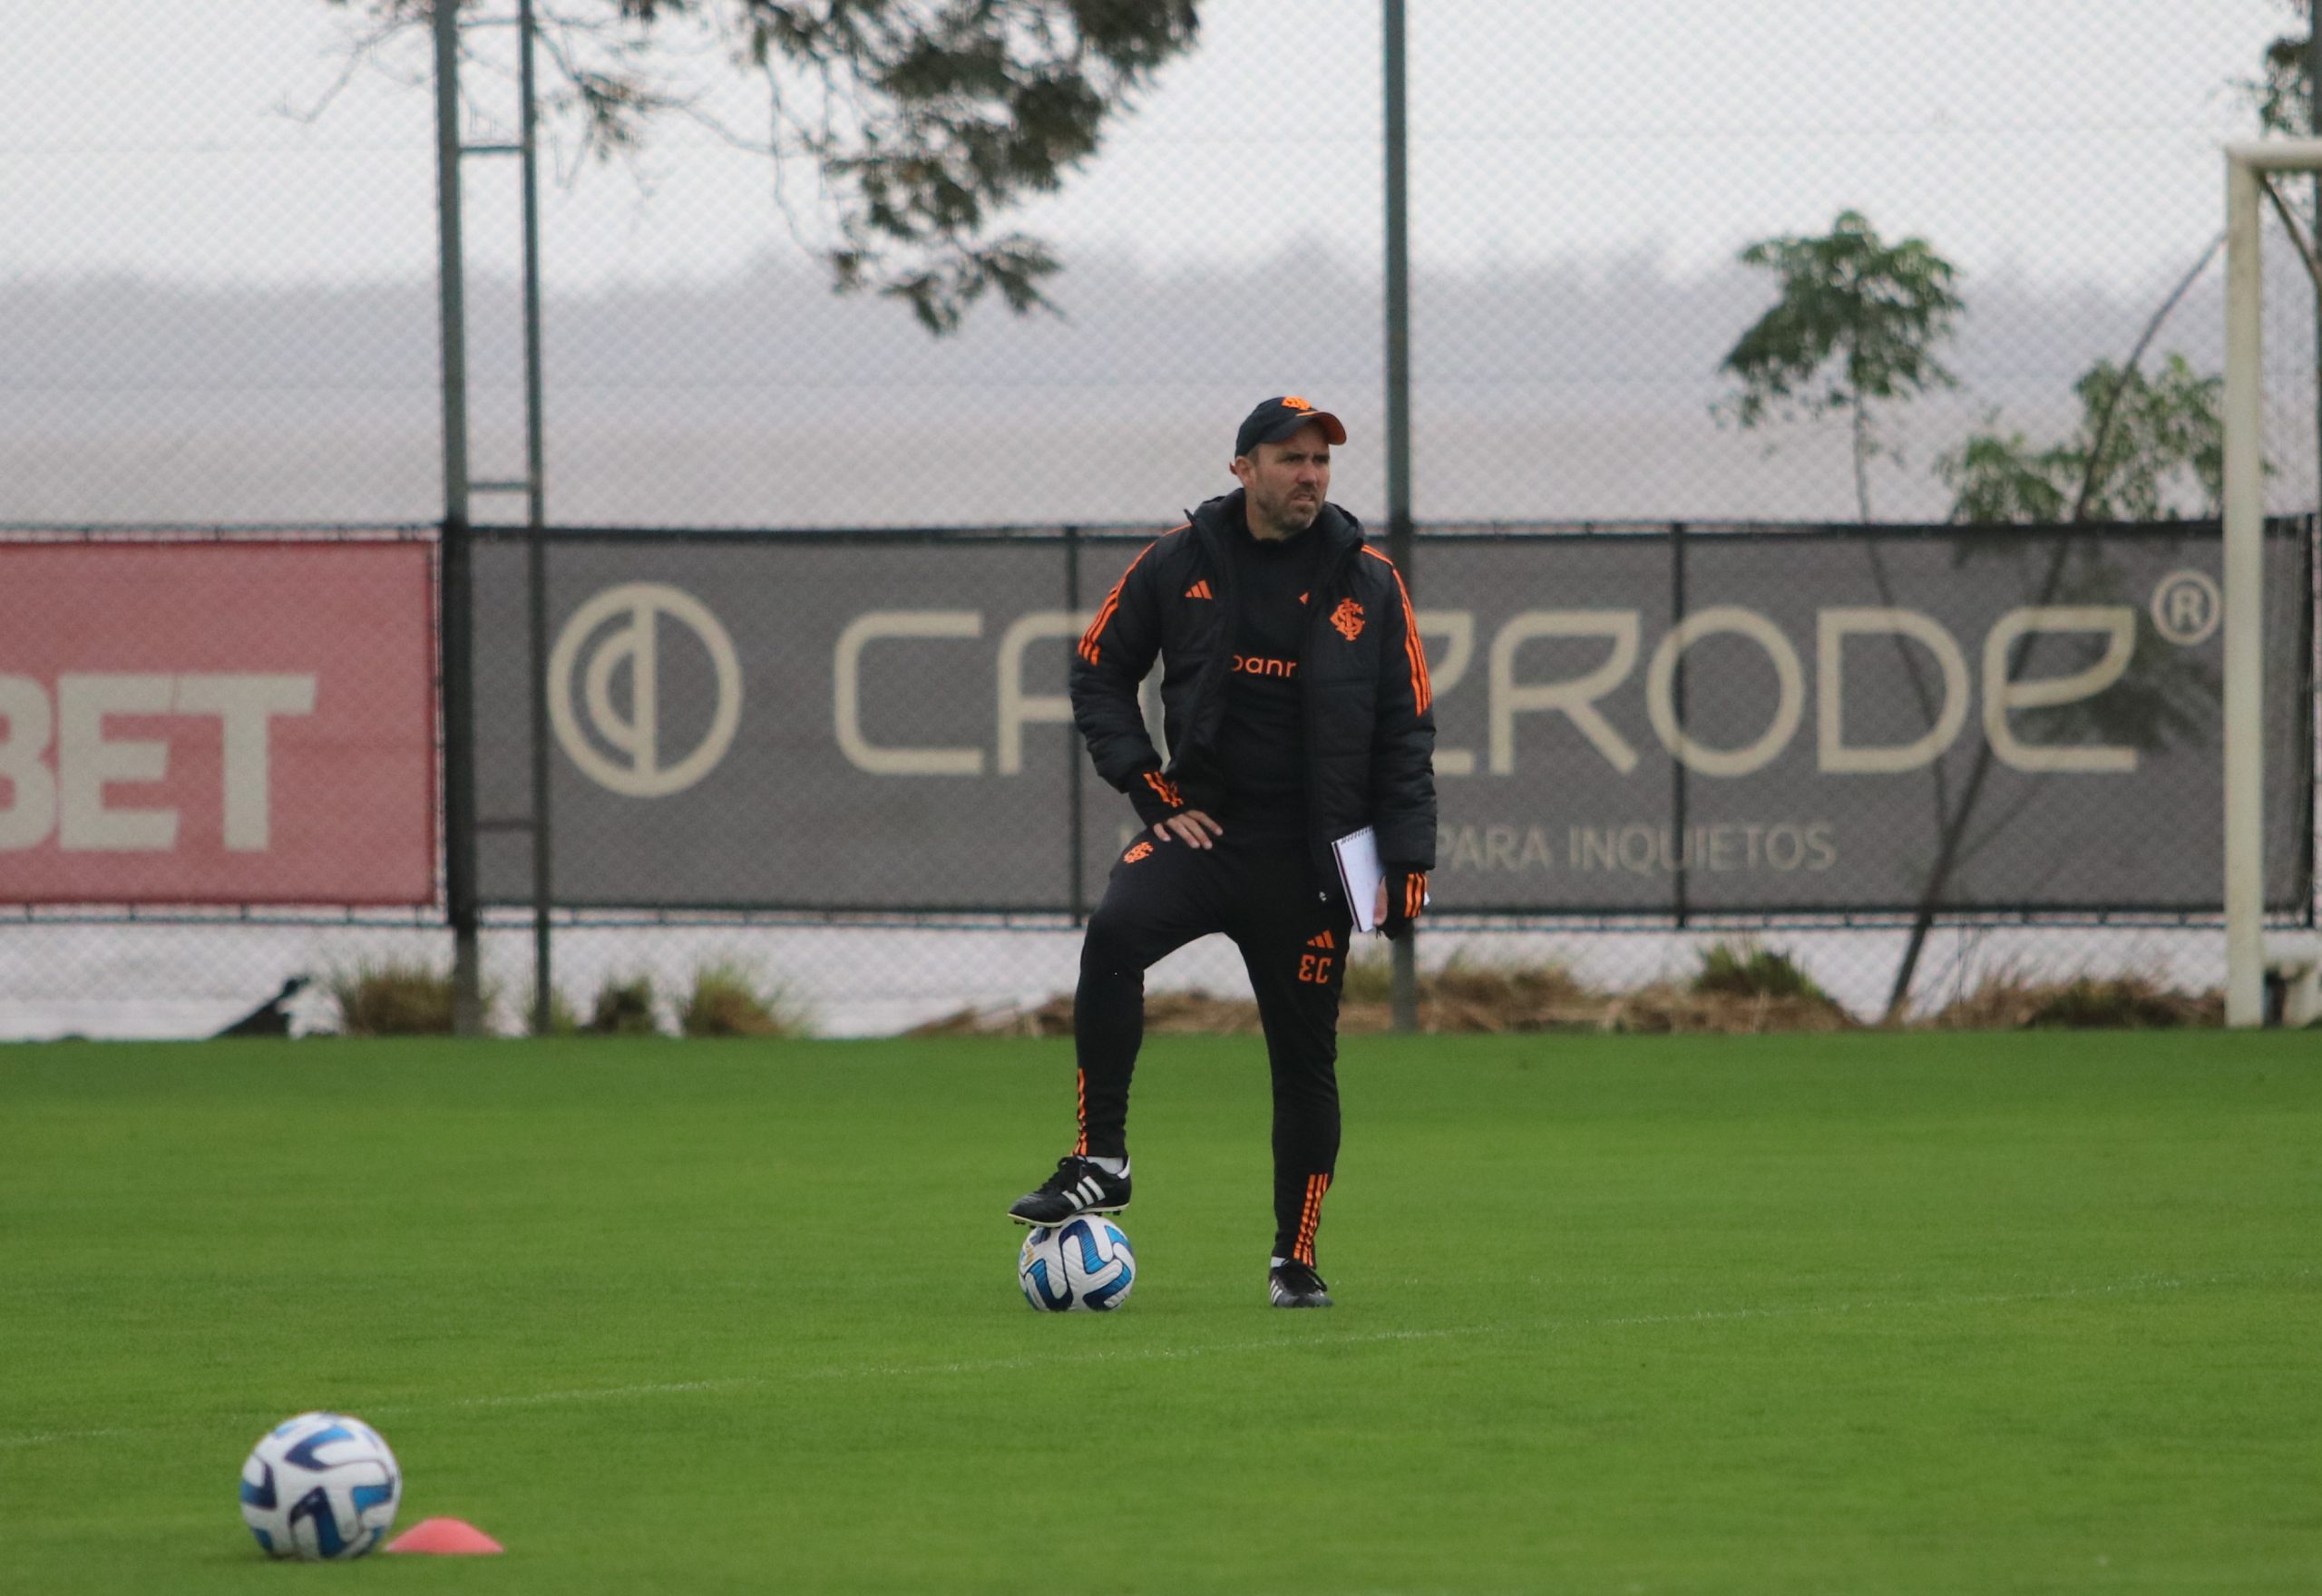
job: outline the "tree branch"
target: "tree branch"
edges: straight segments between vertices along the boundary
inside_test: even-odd
[[[546,102],[551,120],[578,130],[579,161],[634,157],[658,122],[680,119],[773,161],[777,206],[795,242],[823,258],[837,290],[873,292],[904,302],[931,332],[950,332],[977,301],[994,294],[1019,314],[1049,305],[1039,285],[1061,267],[1042,240],[1005,226],[1006,214],[1030,196],[1052,191],[1098,150],[1105,132],[1168,61],[1190,49],[1197,34],[1197,0],[570,0],[544,10],[539,37],[560,90]],[[767,132],[753,136],[712,110],[688,75],[706,70],[688,56],[710,57],[766,81]],[[373,24],[354,47],[348,73],[393,38],[429,29],[436,0],[326,0]],[[788,188],[785,161],[811,159],[821,175],[822,227],[810,230]]]

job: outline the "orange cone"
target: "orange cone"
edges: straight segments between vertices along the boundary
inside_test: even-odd
[[[505,1552],[501,1543],[466,1522],[449,1517],[432,1517],[424,1520],[384,1548],[387,1553],[415,1553],[439,1555],[474,1555],[497,1554]]]

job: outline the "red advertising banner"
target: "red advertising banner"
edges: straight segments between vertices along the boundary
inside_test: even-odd
[[[435,899],[434,647],[428,548],[414,543],[0,543],[0,903],[424,904]]]

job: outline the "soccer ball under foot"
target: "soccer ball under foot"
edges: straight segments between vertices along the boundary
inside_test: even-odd
[[[1044,1311],[1109,1311],[1121,1306],[1128,1297],[1136,1277],[1136,1260],[1128,1239],[1115,1220],[1099,1214],[1080,1214],[1055,1227],[1032,1227],[1022,1242],[1019,1261],[1019,1283],[1030,1306]]]
[[[287,1420],[260,1438],[243,1467],[240,1489],[241,1513],[259,1542],[269,1556],[309,1561],[353,1559],[372,1551],[390,1531],[400,1502],[402,1481],[396,1460],[381,1435],[359,1419],[334,1413],[309,1412]]]

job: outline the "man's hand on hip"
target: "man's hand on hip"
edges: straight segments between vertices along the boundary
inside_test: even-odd
[[[1128,786],[1128,795],[1141,820],[1149,825],[1156,835],[1165,841],[1177,841],[1204,851],[1213,846],[1211,839],[1222,834],[1223,827],[1205,812],[1187,805],[1181,789],[1158,769],[1140,772]]]
[[[1223,827],[1204,811],[1186,809],[1168,816],[1153,826],[1154,832],[1164,839],[1179,841],[1197,849],[1206,850],[1213,846],[1212,839],[1222,834]]]

